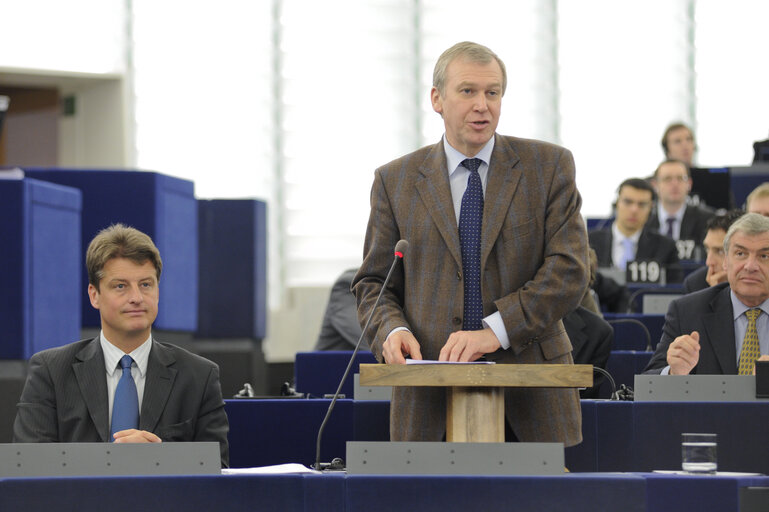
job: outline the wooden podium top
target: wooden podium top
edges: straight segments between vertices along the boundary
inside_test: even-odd
[[[421,364],[411,365],[389,364],[360,364],[360,384],[364,386],[424,386],[469,387],[589,387],[593,385],[593,365],[575,364]]]

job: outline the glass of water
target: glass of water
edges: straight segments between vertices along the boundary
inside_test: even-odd
[[[701,433],[682,433],[682,470],[688,472],[702,474],[714,474],[717,469],[717,434]]]

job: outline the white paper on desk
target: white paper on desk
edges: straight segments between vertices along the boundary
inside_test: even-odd
[[[653,473],[666,474],[671,474],[687,476],[716,476],[737,477],[760,476],[764,476],[760,473],[738,472],[728,472],[718,471],[714,474],[704,473],[700,473],[688,472],[680,470],[654,470]]]
[[[421,364],[425,365],[434,364],[457,364],[461,365],[474,364],[495,364],[495,361],[481,361],[459,362],[440,361],[434,360],[420,360],[406,359],[406,364],[410,364],[417,365]]]
[[[277,465],[260,467],[240,468],[222,468],[222,474],[244,475],[242,474],[284,474],[307,473],[322,473],[320,472],[309,468],[301,464],[295,463],[289,463]]]

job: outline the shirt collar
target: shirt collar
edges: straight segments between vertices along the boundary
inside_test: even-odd
[[[619,243],[624,239],[628,239],[632,240],[636,245],[640,238],[641,234],[643,230],[640,229],[630,236],[625,236],[619,229],[617,225],[616,221],[612,223],[612,230],[615,243]]]
[[[106,339],[102,330],[100,333],[100,343],[104,356],[106,372],[110,375],[117,371],[118,363],[125,353]],[[147,367],[149,353],[152,345],[151,340],[151,334],[148,339],[128,355],[132,357],[139,371],[141,376],[145,375]]]
[[[733,290],[730,289],[730,295],[733,308],[734,320],[738,318],[747,311],[754,308],[747,306],[738,299]],[[769,314],[769,298],[762,303],[757,307],[765,314]]]
[[[668,214],[660,201],[657,206],[657,210],[659,221],[660,226],[664,226],[666,223],[668,218],[675,218],[679,225],[682,221],[686,207],[686,204],[684,204],[673,214]]]
[[[469,158],[451,146],[444,133],[443,141],[444,143],[444,150],[446,155],[448,174],[450,175],[454,173],[464,160]],[[492,136],[488,142],[484,146],[473,158],[480,158],[488,167],[490,164],[491,155],[494,147],[495,136]]]

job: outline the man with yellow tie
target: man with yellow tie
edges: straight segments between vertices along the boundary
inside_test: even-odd
[[[724,264],[728,282],[682,297],[672,302],[666,316],[662,338],[645,372],[677,375],[696,374],[732,374],[749,375],[753,373],[756,359],[768,358],[769,350],[769,218],[750,212],[735,221],[728,230],[724,240],[725,259]]]

